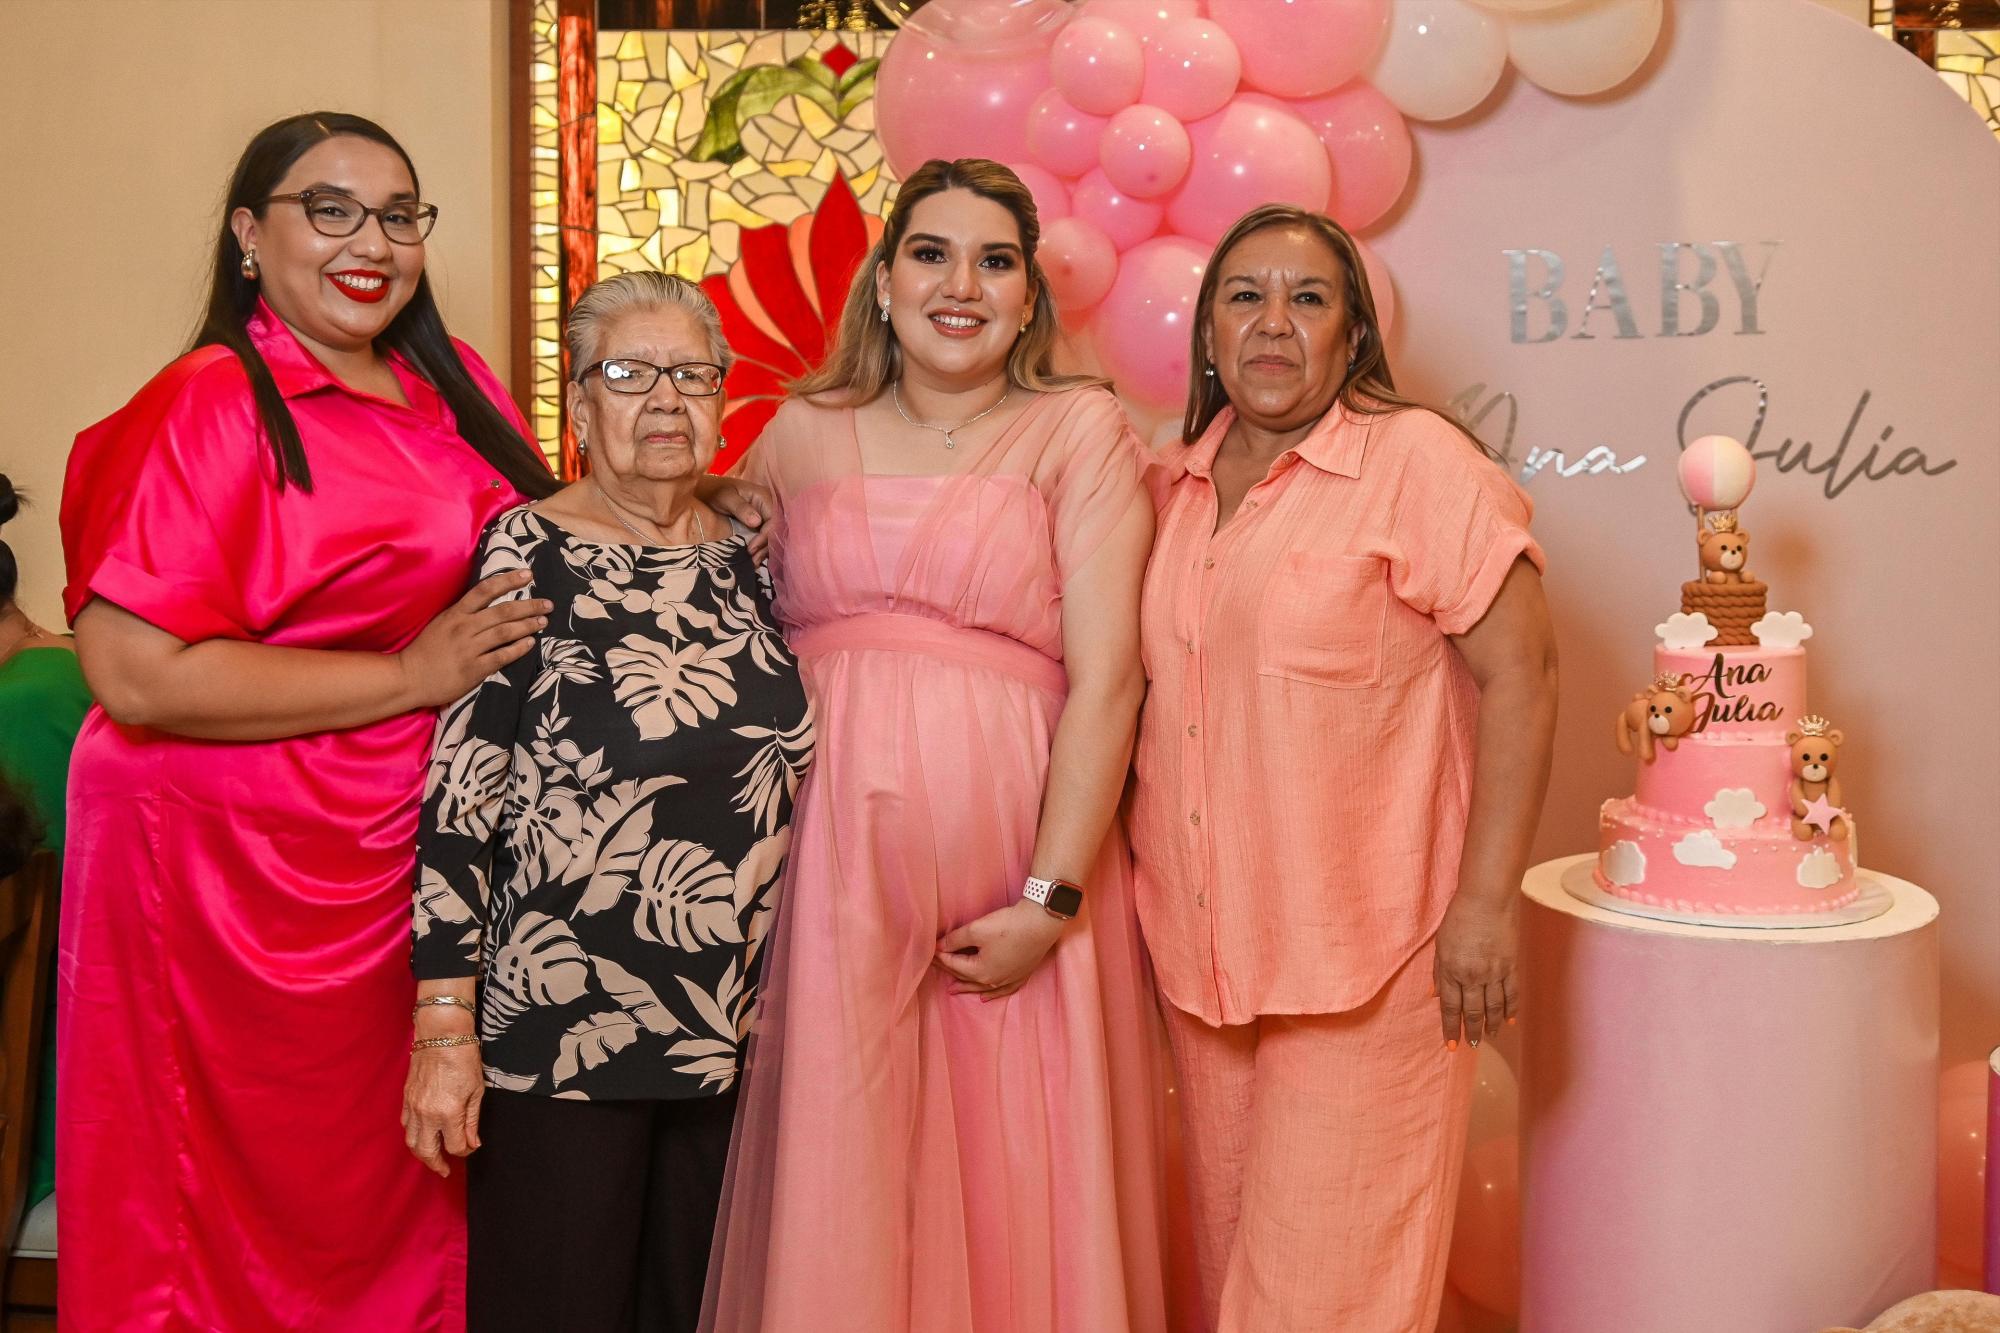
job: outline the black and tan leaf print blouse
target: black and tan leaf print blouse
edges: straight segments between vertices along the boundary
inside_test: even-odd
[[[743,538],[678,547],[605,544],[576,537],[524,506],[499,516],[481,543],[477,578],[525,567],[534,581],[517,595],[549,598],[555,608],[533,651],[484,681],[441,715],[426,784],[414,897],[414,968],[419,979],[480,976],[478,1029],[488,1085],[575,1099],[667,1099],[716,1094],[732,1087],[755,999],[760,951],[789,840],[793,797],[810,755],[813,723],[794,660],[774,627],[767,595]]]

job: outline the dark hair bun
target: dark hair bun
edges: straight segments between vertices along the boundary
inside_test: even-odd
[[[0,525],[7,523],[17,516],[21,501],[10,478],[0,473]]]

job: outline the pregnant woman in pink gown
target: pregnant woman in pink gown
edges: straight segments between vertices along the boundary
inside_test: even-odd
[[[771,550],[778,609],[818,710],[821,744],[797,805],[793,851],[751,1050],[707,1314],[715,1330],[838,1333],[1146,1333],[1167,1328],[1162,1059],[1132,902],[1129,852],[1112,825],[1140,698],[1135,609],[1153,515],[1139,480],[1145,457],[1107,391],[1048,373],[1054,311],[1033,261],[1037,226],[1029,194],[1004,167],[969,160],[929,163],[905,183],[885,235],[855,284],[833,362],[780,412],[752,452],[751,472],[777,492],[783,517]],[[1081,910],[1067,922],[1023,896],[1030,876],[1081,886]]]
[[[84,670],[99,699],[74,747],[60,958],[60,1323],[65,1330],[303,1330],[446,1333],[463,1327],[464,1219],[460,1181],[430,1175],[405,1149],[398,1121],[415,989],[407,960],[414,836],[433,711],[526,650],[545,601],[485,605],[527,578],[509,574],[464,591],[481,526],[522,497],[555,489],[498,383],[470,349],[449,340],[422,273],[430,220],[407,156],[377,125],[324,112],[275,123],[251,141],[232,180],[209,308],[196,348],[160,373],[124,408],[77,440],[61,506],[70,613]]]

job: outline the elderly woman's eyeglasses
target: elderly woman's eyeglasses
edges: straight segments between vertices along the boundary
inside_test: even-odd
[[[696,397],[712,396],[720,391],[725,373],[722,367],[711,363],[691,362],[668,366],[662,366],[634,358],[610,358],[586,367],[574,376],[579,384],[594,372],[601,374],[607,388],[616,393],[635,395],[648,393],[654,388],[660,375],[667,374],[676,391],[682,395]]]
[[[379,219],[384,233],[392,243],[417,244],[426,238],[435,224],[439,211],[436,206],[416,201],[397,201],[379,208],[369,208],[351,196],[335,190],[313,188],[301,192],[268,196],[264,203],[295,201],[300,203],[311,226],[320,234],[335,238],[350,237],[359,232],[371,214]]]

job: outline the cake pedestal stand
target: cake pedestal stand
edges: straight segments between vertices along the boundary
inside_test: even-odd
[[[1651,920],[1586,904],[1562,889],[1561,875],[1589,855],[1537,865],[1524,880],[1521,971],[1522,1333],[1813,1333],[1829,1325],[1863,1325],[1893,1303],[1934,1285],[1939,972],[1935,900],[1917,886],[1877,874],[1896,900],[1887,912],[1864,922],[1785,930],[1700,926]]]

